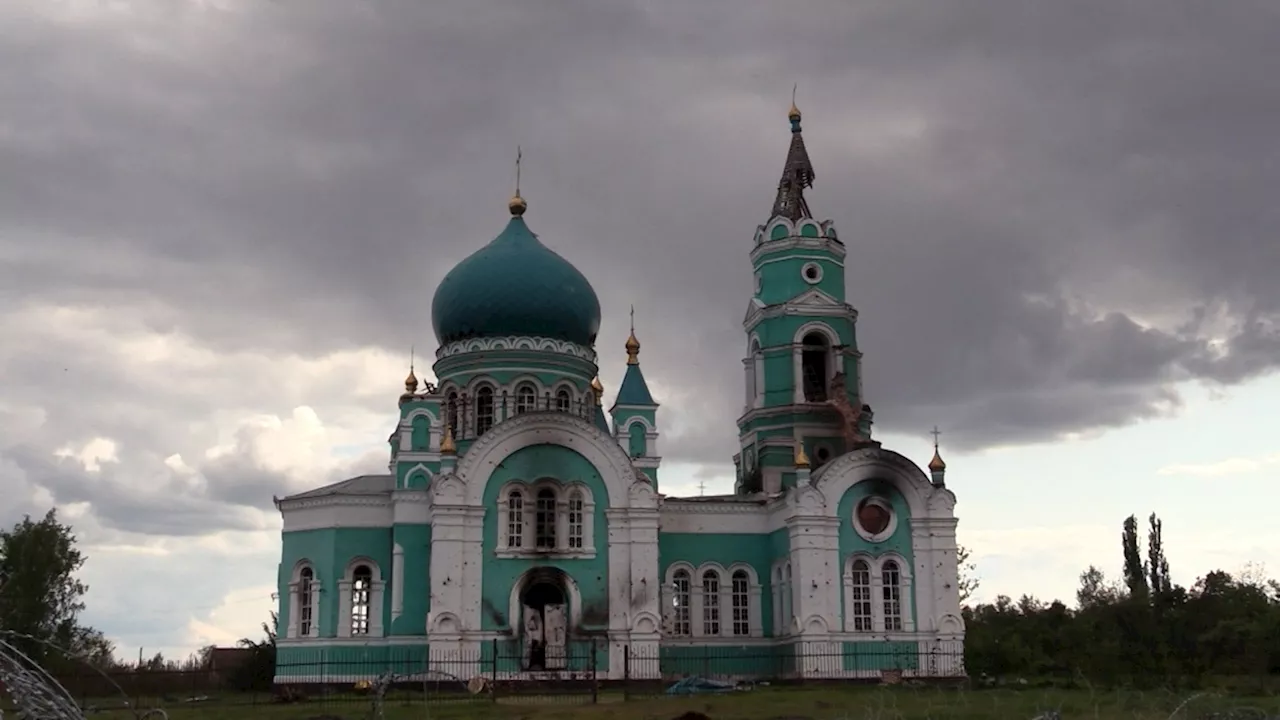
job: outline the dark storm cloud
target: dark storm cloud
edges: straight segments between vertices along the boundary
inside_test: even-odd
[[[621,3],[331,2],[235,2],[218,11],[181,3],[138,3],[128,12],[82,10],[75,18],[41,4],[7,5],[0,41],[0,296],[8,313],[54,303],[106,308],[155,332],[188,334],[215,351],[311,355],[368,344],[396,351],[428,345],[431,294],[444,271],[502,229],[516,143],[523,143],[530,226],[593,279],[607,316],[599,346],[607,380],[620,376],[627,306],[635,302],[644,368],[665,406],[663,452],[670,460],[727,461],[739,412],[751,233],[766,218],[788,140],[784,112],[795,80],[818,180],[809,200],[817,215],[835,219],[847,245],[850,298],[859,308],[868,397],[881,430],[912,432],[942,424],[953,443],[974,447],[1123,424],[1178,408],[1171,383],[1192,378],[1232,384],[1273,370],[1280,355],[1276,187],[1280,185],[1280,76],[1273,39],[1280,27],[1274,3],[1042,2]],[[128,449],[105,472],[120,486],[154,476],[192,427],[228,402],[222,388],[169,385],[101,367],[42,336],[26,334],[0,370],[25,389],[0,401],[47,413],[46,429],[0,451],[65,502],[88,498],[119,523],[145,509],[125,492],[118,510],[51,450],[107,433]],[[282,481],[246,450],[206,466],[207,502],[263,506],[257,488]],[[278,411],[305,402],[227,364],[223,384]],[[73,393],[49,367],[84,367]],[[246,518],[229,511],[209,522],[237,528]]]

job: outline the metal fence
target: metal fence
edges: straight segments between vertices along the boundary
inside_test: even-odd
[[[333,647],[302,650],[294,646],[281,653],[272,676],[246,679],[243,672],[126,670],[106,672],[106,677],[88,670],[57,678],[86,710],[111,710],[125,702],[112,684],[120,686],[135,706],[251,705],[284,702],[341,703],[502,702],[612,702],[679,691],[698,682],[710,681],[724,687],[763,684],[796,684],[812,682],[889,682],[963,677],[965,671],[961,645],[902,643],[806,643],[762,645],[630,646],[588,641],[571,644],[562,656],[543,660],[547,669],[525,670],[529,660],[515,644],[494,640],[462,650],[443,651],[421,646]]]

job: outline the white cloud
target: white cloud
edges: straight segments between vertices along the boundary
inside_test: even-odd
[[[1183,476],[1218,477],[1243,474],[1256,472],[1273,465],[1280,464],[1280,454],[1251,458],[1243,457],[1236,457],[1208,463],[1191,463],[1167,465],[1159,469],[1157,473],[1163,476]]]

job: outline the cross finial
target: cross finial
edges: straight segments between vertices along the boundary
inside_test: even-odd
[[[415,367],[415,345],[411,345],[410,371],[413,372]]]
[[[930,434],[934,436],[934,440],[935,452],[939,447],[939,438],[942,433],[935,425]]]
[[[635,326],[634,321],[635,312],[633,303],[630,307],[630,332],[634,335]]]
[[[798,88],[798,82],[793,84],[792,103],[793,107],[796,102],[796,96]]]
[[[706,485],[705,481],[700,481],[698,485],[699,492],[700,496],[705,495],[705,491]]]
[[[518,144],[517,149],[516,170],[515,193],[516,196],[520,196],[520,183],[521,165],[522,155],[521,148]]]

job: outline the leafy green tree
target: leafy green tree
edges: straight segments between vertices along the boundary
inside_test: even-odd
[[[1131,597],[1145,600],[1149,595],[1149,588],[1147,583],[1146,572],[1141,556],[1138,537],[1136,516],[1131,515],[1124,521],[1122,533],[1122,543],[1124,563],[1123,568],[1125,582]]]
[[[276,657],[276,642],[278,634],[278,613],[272,611],[269,622],[262,623],[263,638],[259,640],[244,638],[237,642],[238,646],[252,651],[248,659],[235,669],[230,682],[234,688],[242,692],[257,691],[269,691],[273,688]]]
[[[9,529],[0,533],[0,629],[29,636],[35,640],[18,637],[13,642],[36,661],[54,658],[59,653],[52,653],[49,644],[64,648],[89,659],[100,661],[111,658],[111,647],[101,633],[78,625],[78,615],[84,608],[83,598],[88,588],[75,575],[86,560],[76,546],[76,538],[70,527],[58,521],[55,509],[51,509],[40,521],[33,521],[29,515]]]
[[[1162,523],[1156,514],[1152,513],[1149,518],[1147,570],[1149,574],[1149,586],[1152,596],[1158,599],[1163,599],[1173,590],[1169,575],[1169,565],[1164,553],[1162,539]]]

